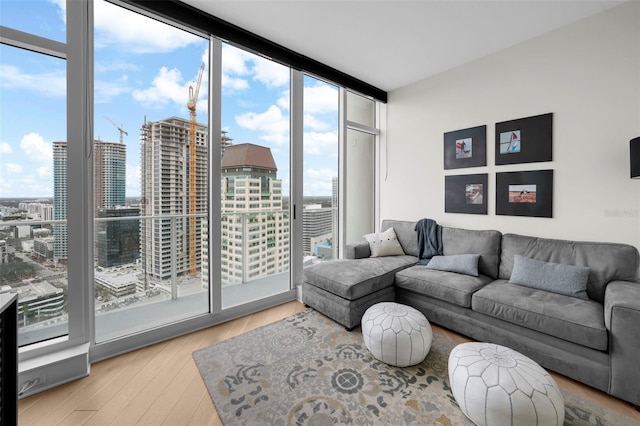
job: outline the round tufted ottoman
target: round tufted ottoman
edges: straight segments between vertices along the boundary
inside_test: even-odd
[[[424,360],[430,349],[432,338],[432,329],[425,316],[415,308],[392,302],[381,302],[370,307],[364,314],[361,322],[364,344],[376,359],[393,366],[404,367],[417,364]]]
[[[455,347],[449,355],[448,372],[453,395],[465,415],[477,425],[564,425],[564,400],[554,380],[544,369],[531,359],[507,347],[489,343],[463,343]]]

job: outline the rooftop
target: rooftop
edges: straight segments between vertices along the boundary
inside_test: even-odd
[[[245,144],[232,145],[227,147],[222,158],[222,168],[224,169],[238,167],[251,167],[260,169],[277,171],[277,167],[271,152],[270,148],[249,143],[243,143]]]

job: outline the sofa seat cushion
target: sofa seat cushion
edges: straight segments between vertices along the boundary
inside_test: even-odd
[[[315,264],[304,269],[304,282],[322,289],[328,292],[349,300],[354,300],[393,285],[394,281],[394,274],[398,271],[413,265],[418,261],[417,257],[405,255],[397,256],[381,257],[358,259],[345,259],[328,261]]]
[[[472,309],[496,318],[597,350],[606,350],[608,345],[608,337],[604,321],[604,308],[600,303],[590,300],[585,300],[536,289],[511,284],[506,280],[496,280],[476,292],[472,298]]]
[[[429,269],[422,265],[416,265],[396,273],[395,283],[397,287],[406,289],[437,299],[445,301],[467,308],[471,307],[471,297],[473,293],[487,284],[492,281],[492,278],[482,275],[476,277],[468,275]]]

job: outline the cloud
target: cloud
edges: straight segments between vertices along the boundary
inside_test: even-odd
[[[247,52],[237,48],[227,45],[223,45],[222,52],[222,88],[225,94],[229,94],[242,91],[249,88],[249,83],[246,78],[241,78],[249,75],[249,69],[246,63],[251,60],[251,55]]]
[[[249,73],[249,67],[247,67],[247,62],[251,61],[255,55],[253,55],[243,50],[226,44],[224,44],[222,48],[222,61],[221,65],[223,74],[248,75]]]
[[[6,163],[4,166],[7,173],[12,174],[20,173],[24,170],[23,169],[22,165],[13,163]]]
[[[249,89],[249,84],[248,79],[262,83],[269,89],[279,88],[284,86],[288,87],[290,80],[290,72],[289,68],[280,64],[259,56],[229,45],[224,45],[222,51],[222,82],[223,90],[233,92]]]
[[[338,120],[339,98],[338,100],[339,93],[336,87],[323,83],[318,83],[317,85],[307,86],[304,87],[303,105],[304,111],[304,126],[306,130],[324,131],[336,128]],[[290,108],[290,90],[283,90],[281,97],[277,101],[277,105],[287,112]]]
[[[304,132],[304,151],[305,155],[316,155],[326,157],[338,157],[338,137],[337,133],[333,132],[317,133],[319,132]]]
[[[117,47],[118,50],[140,54],[149,53],[161,53],[170,52],[193,44],[202,43],[206,44],[208,40],[169,25],[104,1],[99,0],[94,3],[95,48],[99,49],[107,47]]]
[[[304,183],[304,196],[311,196],[322,195],[324,196],[332,194],[333,188],[332,182],[333,178],[338,176],[337,171],[327,168],[316,169],[312,168],[308,168],[305,170]]]
[[[177,104],[186,105],[188,98],[188,84],[184,83],[181,73],[177,68],[169,69],[166,67],[162,67],[154,78],[151,83],[151,87],[142,90],[138,89],[133,91],[133,98],[148,107],[159,107],[166,106],[170,101]]]
[[[258,113],[250,112],[238,115],[234,118],[240,126],[250,130],[258,131],[260,134],[259,138],[265,141],[274,143],[277,145],[286,145],[289,141],[289,117],[283,114],[279,107],[272,105],[264,113]]]
[[[0,154],[4,154],[3,155],[12,153],[12,149],[10,145],[6,142],[0,142]]]
[[[336,124],[321,120],[316,115],[310,114],[305,113],[303,119],[303,124],[305,129],[310,130],[321,131],[330,129],[336,126]]]
[[[114,71],[140,71],[142,68],[138,65],[130,63],[120,62],[109,62],[105,63],[99,62],[94,65],[94,71],[97,73],[109,72]]]
[[[53,4],[58,7],[58,14],[64,23],[66,24],[66,0],[48,0]]]
[[[52,181],[45,181],[28,175],[23,177],[15,179],[9,182],[11,186],[11,190],[22,197],[51,197],[53,194],[53,185]]]
[[[51,143],[47,143],[41,135],[32,132],[25,135],[20,142],[20,146],[23,152],[27,156],[27,160],[31,162],[38,163],[51,164],[53,156],[52,152],[53,148]]]
[[[253,75],[253,81],[259,81],[269,88],[276,88],[284,86],[289,86],[290,78],[290,69],[285,66],[267,59],[254,55],[252,60],[253,64],[251,71]]]
[[[190,92],[189,85],[195,89],[197,75],[195,75],[192,81],[185,82],[180,71],[176,68],[170,69],[166,67],[162,67],[152,81],[151,86],[145,89],[135,89],[132,93],[133,98],[139,102],[144,106],[150,108],[162,108],[171,104],[179,106],[184,112],[184,116],[188,115],[186,106],[188,101]],[[196,109],[198,116],[203,117],[207,117],[208,106],[207,96],[208,89],[204,74],[203,76]]]
[[[130,92],[131,88],[128,84],[128,76],[125,74],[113,81],[95,80],[94,85],[94,101],[97,103],[108,103],[115,97],[121,94]]]
[[[53,177],[52,167],[50,166],[41,166],[36,169],[36,172],[38,176],[42,179],[52,179]]]
[[[21,71],[18,67],[10,65],[0,65],[1,85],[3,88],[16,89],[32,92],[49,97],[57,97],[66,96],[66,71],[64,68],[41,73],[26,73]]]
[[[222,76],[222,87],[225,93],[233,92],[237,92],[245,90],[249,88],[249,84],[247,80],[238,78],[234,78],[224,74]]]
[[[50,197],[53,193],[52,185],[53,179],[42,179],[33,173],[25,172],[22,165],[8,163],[10,164],[0,164],[0,193],[5,194],[19,194],[20,197]]]
[[[328,114],[326,113],[338,114],[339,98],[339,90],[335,87],[324,83],[313,86],[305,86],[304,91],[304,111],[308,114]]]

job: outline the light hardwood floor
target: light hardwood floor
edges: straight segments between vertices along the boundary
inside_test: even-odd
[[[294,301],[216,326],[93,364],[90,376],[23,399],[19,401],[19,425],[150,425],[220,425],[221,423],[191,355],[193,351],[281,319],[305,309],[301,303]],[[621,413],[640,423],[640,413],[624,402],[559,375],[553,375],[560,386]],[[457,342],[464,342],[470,339],[434,325],[434,332],[443,334]]]

